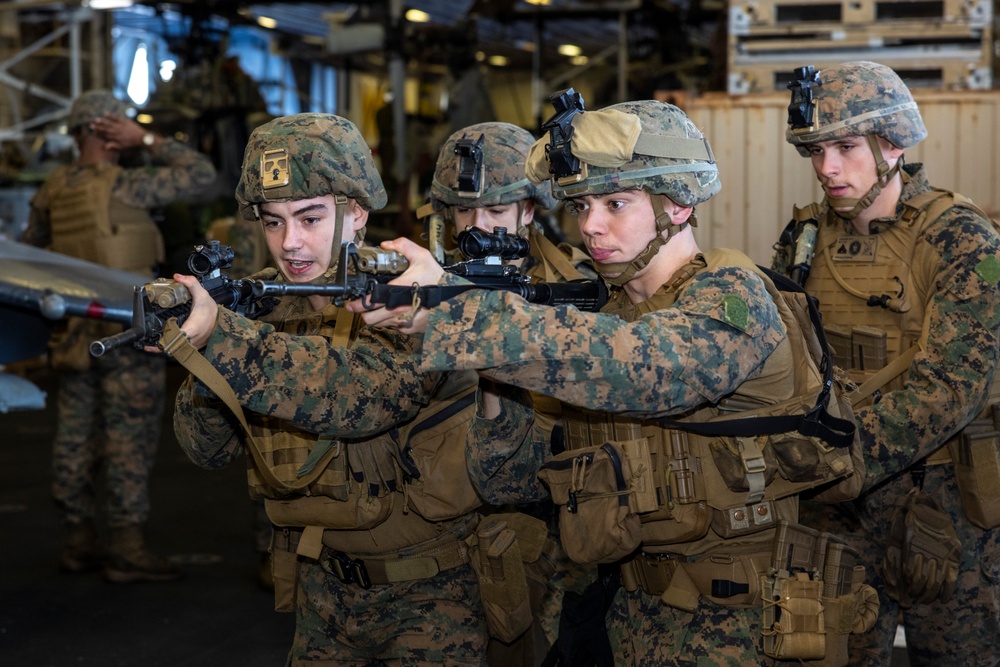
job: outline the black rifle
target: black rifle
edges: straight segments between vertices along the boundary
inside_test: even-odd
[[[529,251],[528,242],[520,237],[508,235],[502,228],[490,233],[471,227],[458,235],[459,248],[468,260],[448,266],[445,270],[468,279],[471,284],[452,286],[411,286],[386,284],[408,268],[406,256],[374,247],[358,247],[352,241],[342,245],[333,281],[321,284],[281,282],[255,279],[230,279],[220,270],[231,266],[233,249],[213,241],[207,246],[197,246],[188,259],[189,268],[216,303],[252,319],[258,318],[273,309],[276,296],[328,296],[339,308],[349,301],[360,299],[368,310],[381,305],[391,308],[411,304],[418,298],[420,306],[435,307],[443,300],[472,289],[509,290],[534,303],[553,305],[573,305],[582,310],[597,311],[607,299],[607,288],[602,281],[577,281],[565,283],[532,283],[513,266],[503,264],[501,260],[525,257]],[[118,334],[92,342],[90,352],[96,358],[111,350],[130,343],[137,348],[156,345],[168,320],[175,316],[181,325],[191,311],[190,294],[184,286],[171,279],[160,279],[134,289],[132,327]]]
[[[470,284],[421,286],[392,285],[386,284],[409,266],[403,255],[369,248],[358,248],[352,243],[344,243],[333,282],[322,284],[302,284],[268,281],[249,281],[254,296],[291,295],[302,296],[319,295],[331,297],[335,305],[341,306],[347,301],[361,299],[364,306],[370,310],[383,305],[389,309],[416,303],[423,307],[435,307],[445,300],[468,290],[481,289],[510,291],[518,294],[530,302],[549,305],[573,305],[581,310],[596,311],[607,301],[607,289],[602,281],[585,280],[562,283],[532,283],[529,277],[519,273],[517,268],[502,261],[528,256],[529,248],[528,240],[507,234],[505,229],[499,228],[490,233],[471,226],[458,235],[458,247],[467,260],[445,267],[445,271],[467,278]]]
[[[140,287],[136,287],[133,296],[132,326],[118,334],[92,342],[90,346],[91,356],[98,357],[113,349],[130,344],[139,349],[157,344],[167,320],[175,316],[181,324],[191,311],[190,294],[184,286],[171,279],[161,278]],[[212,240],[206,245],[198,245],[188,257],[187,265],[192,274],[199,277],[201,284],[216,302],[233,311],[255,318],[267,312],[274,303],[260,300],[252,294],[250,281],[230,278],[221,270],[231,266],[234,255],[233,248]]]

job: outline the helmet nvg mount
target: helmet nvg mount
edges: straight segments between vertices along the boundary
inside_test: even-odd
[[[812,66],[798,67],[788,87],[791,91],[786,138],[805,158],[810,155],[809,148],[812,144],[853,136],[865,136],[876,162],[879,179],[862,199],[827,198],[833,208],[853,207],[848,212],[836,211],[843,218],[852,219],[871,204],[902,166],[902,157],[891,167],[884,159],[876,138],[880,136],[902,150],[914,146],[927,137],[927,131],[911,92],[898,75],[889,67],[870,61],[853,61],[818,71]]]
[[[665,195],[680,206],[691,207],[708,200],[721,189],[717,166],[708,141],[682,110],[670,104],[651,100],[621,103],[596,111],[585,111],[581,96],[571,88],[550,96],[557,113],[541,126],[550,133],[533,145],[527,166],[527,176],[535,182],[549,181],[556,199],[569,199],[586,195],[598,195],[640,188],[652,195]],[[619,274],[606,280],[622,285],[647,264],[669,238],[683,229],[687,224],[673,225],[659,198],[651,198],[659,232],[638,257],[628,263],[596,264],[599,273]]]
[[[430,191],[430,208],[422,207],[418,214],[421,218],[433,211],[445,211],[445,216],[450,217],[448,209],[452,207],[476,208],[512,204],[518,204],[517,217],[519,228],[525,201],[532,200],[541,208],[550,209],[557,203],[547,189],[525,178],[525,162],[534,139],[530,132],[513,124],[498,122],[484,122],[467,127],[452,134],[441,147],[436,164]]]

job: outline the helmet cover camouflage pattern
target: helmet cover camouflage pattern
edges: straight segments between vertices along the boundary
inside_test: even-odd
[[[851,136],[880,135],[898,148],[908,148],[917,144],[928,135],[916,104],[907,86],[891,68],[874,62],[857,61],[843,63],[819,71],[820,85],[813,88],[814,101],[816,108],[813,130],[794,132],[790,126],[786,132],[786,140],[795,147],[802,156],[809,156],[807,145]]]
[[[430,197],[435,209],[439,210],[447,206],[482,207],[514,203],[532,198],[542,208],[550,209],[557,203],[545,183],[541,185],[530,182],[525,175],[525,162],[528,152],[535,140],[529,132],[513,124],[498,122],[486,122],[467,127],[452,134],[446,141],[439,152],[430,193]],[[484,169],[479,197],[460,194],[458,173],[461,160],[455,149],[461,139],[475,141],[483,136],[482,154]]]
[[[71,130],[83,125],[88,125],[96,119],[103,116],[109,112],[121,116],[125,115],[127,108],[126,104],[115,97],[109,90],[93,90],[81,94],[74,102],[68,115],[67,126]]]
[[[561,186],[552,181],[555,196],[560,200],[584,194],[604,194],[637,188],[641,188],[652,194],[664,194],[681,206],[690,207],[706,201],[720,191],[721,185],[717,168],[714,162],[683,158],[674,158],[646,155],[634,152],[630,161],[619,167],[600,167],[588,165],[587,177],[579,183]],[[642,134],[659,138],[678,138],[702,140],[706,150],[710,151],[707,140],[685,113],[674,105],[657,101],[648,100],[621,103],[604,108],[639,116]],[[705,165],[705,170],[678,171],[700,163]]]
[[[370,149],[355,125],[347,119],[330,114],[304,113],[277,118],[255,129],[249,138],[244,157],[241,177],[236,189],[236,198],[245,220],[256,220],[255,205],[267,202],[307,199],[328,195],[343,195],[355,200],[368,211],[381,209],[388,202],[382,180],[375,166]]]

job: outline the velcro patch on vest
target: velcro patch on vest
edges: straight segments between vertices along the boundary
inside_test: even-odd
[[[726,323],[742,331],[746,331],[749,321],[749,307],[745,300],[740,296],[736,295],[728,295],[723,298],[723,318]]]
[[[845,236],[839,237],[832,248],[832,257],[834,261],[841,262],[874,263],[877,255],[878,235],[867,235],[865,236]]]
[[[977,264],[975,268],[976,273],[986,284],[995,284],[1000,282],[1000,262],[995,255],[990,255]]]

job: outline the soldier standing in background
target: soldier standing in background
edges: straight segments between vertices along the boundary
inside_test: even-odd
[[[149,479],[159,441],[165,396],[165,358],[126,348],[93,360],[88,353],[89,342],[110,333],[104,323],[70,317],[64,336],[53,341],[51,359],[56,370],[64,371],[59,380],[57,433],[54,444],[54,496],[69,530],[59,568],[80,573],[104,567],[104,577],[112,582],[165,581],[181,576],[176,566],[146,550],[142,528],[149,516]],[[69,114],[68,129],[80,150],[76,161],[53,172],[32,199],[30,220],[22,241],[113,268],[151,275],[163,258],[163,241],[147,210],[195,195],[213,182],[216,172],[209,159],[183,144],[151,132],[124,116],[126,106],[107,91],[90,91],[77,98]],[[122,150],[144,148],[152,158],[153,166],[127,169],[118,165]],[[106,553],[99,538],[97,480],[104,480],[104,521],[111,534]]]
[[[217,307],[194,277],[176,276],[194,295],[194,306],[182,329],[220,375],[201,373],[189,379],[178,393],[174,424],[179,443],[195,464],[218,469],[246,453],[251,494],[262,497],[276,532],[272,549],[276,609],[296,612],[296,631],[287,664],[407,664],[411,665],[484,664],[487,640],[485,617],[469,544],[479,522],[479,500],[465,470],[465,435],[474,410],[475,374],[418,373],[414,361],[418,339],[364,326],[360,318],[318,296],[284,299],[262,324]],[[256,129],[250,137],[236,194],[242,217],[262,223],[280,275],[289,282],[330,282],[343,240],[362,242],[370,211],[384,207],[387,196],[365,141],[351,121],[333,115],[301,114],[280,118]],[[188,339],[168,331],[162,340],[171,354],[189,354]],[[224,400],[245,418],[248,428],[243,430]]]
[[[863,495],[853,502],[829,506],[809,505],[802,522],[842,534],[857,547],[879,593],[882,609],[875,631],[851,637],[851,665],[888,666],[901,607],[910,665],[996,665],[1000,651],[1000,435],[997,431],[999,385],[994,382],[1000,351],[1000,237],[989,218],[964,196],[930,186],[924,165],[904,163],[904,151],[928,136],[917,105],[900,76],[884,65],[864,61],[844,63],[827,69],[799,68],[789,111],[787,141],[811,161],[826,196],[823,201],[798,209],[776,246],[775,267],[800,281],[818,300],[836,362],[862,386],[856,416],[867,461]]]
[[[547,184],[532,183],[525,175],[525,163],[534,138],[527,130],[508,123],[488,122],[469,126],[452,134],[441,147],[430,190],[430,203],[418,211],[418,216],[443,215],[445,229],[455,235],[471,226],[489,233],[501,228],[508,234],[529,240],[530,255],[506,261],[534,281],[559,282],[597,277],[585,253],[568,245],[556,246],[545,237],[534,215],[553,208],[557,204]],[[513,526],[517,522],[538,523],[543,520],[549,527],[549,536],[525,565],[530,588],[532,611],[535,621],[531,629],[513,643],[491,639],[489,662],[497,667],[531,666],[540,664],[558,638],[564,595],[568,590],[579,595],[595,578],[596,568],[575,564],[565,556],[558,542],[555,507],[548,500],[522,507],[517,515],[504,511],[505,497],[499,496],[484,499],[498,506],[492,517]],[[536,420],[554,443],[562,444],[558,402],[541,395],[534,395]],[[470,465],[477,466],[478,458],[470,456]],[[462,259],[456,251],[454,260]]]

